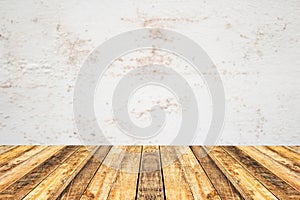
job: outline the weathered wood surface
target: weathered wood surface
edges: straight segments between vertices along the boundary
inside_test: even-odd
[[[288,199],[300,199],[300,160],[299,147],[279,146],[235,147],[231,146],[223,147],[201,147],[197,146],[189,147],[143,146],[102,146],[98,147],[94,146],[85,147],[81,146],[0,146],[0,198],[5,200],[26,199],[119,199],[123,200],[132,199],[154,200],[167,199]]]
[[[214,187],[222,199],[227,199],[238,200],[243,199],[239,193],[230,182],[226,177],[220,170],[214,162],[210,157],[211,156],[206,156],[206,154],[205,150],[201,147],[197,146],[190,147],[194,153],[200,164],[203,168],[208,176]]]
[[[73,199],[80,199],[80,198],[84,192],[90,181],[93,177],[97,170],[108,153],[111,147],[109,146],[103,146],[94,154],[96,155],[92,157],[80,172],[72,181],[64,191],[59,198],[64,200],[68,199],[72,200]]]
[[[161,160],[159,148],[158,146],[144,146],[143,149],[142,153],[140,170],[139,177],[139,181],[137,187],[137,198],[139,199],[146,200],[150,199],[163,200],[164,198],[164,192],[163,177],[161,167]]]

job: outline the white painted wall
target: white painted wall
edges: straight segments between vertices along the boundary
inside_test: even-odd
[[[162,1],[79,1],[7,0],[0,0],[0,135],[0,144],[80,144],[74,124],[72,103],[74,84],[81,65],[93,49],[112,36],[130,30],[146,27],[167,28],[181,33],[193,39],[204,49],[216,65],[221,75],[226,92],[226,118],[223,132],[218,144],[300,144],[300,4],[299,0],[282,1],[253,0],[245,1],[232,0],[194,1],[172,0]],[[113,138],[114,143],[118,143],[118,138]]]

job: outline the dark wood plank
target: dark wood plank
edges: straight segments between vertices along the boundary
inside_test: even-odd
[[[58,198],[63,191],[67,186],[73,179],[92,156],[97,149],[97,147],[86,147],[82,146],[73,154],[58,167],[36,187],[29,193],[25,196],[24,200],[39,199],[54,199]]]
[[[146,200],[150,200],[154,199],[156,200],[160,200],[164,199],[164,191],[162,175],[161,162],[159,148],[158,146],[144,146],[142,152],[141,166],[140,169],[138,186],[137,190],[137,199]]]
[[[235,147],[224,147],[225,151],[226,151],[234,158],[245,168],[263,184],[277,197],[280,199],[300,199],[300,193],[284,181],[278,177],[247,154],[241,150]]]
[[[21,199],[27,194],[42,181],[46,177],[62,163],[71,155],[73,154],[76,149],[78,149],[78,147],[74,146],[67,146],[61,150],[57,152],[52,156],[50,158],[43,162],[27,174],[18,180],[16,182],[0,193],[0,199]]]
[[[243,199],[239,193],[230,182],[217,166],[212,160],[202,147],[198,146],[192,146],[191,148],[198,160],[201,166],[202,166],[213,185],[221,198],[222,199],[226,199],[239,200]]]
[[[64,191],[59,198],[60,199],[64,200],[69,199],[71,200],[76,199],[80,199],[86,188],[90,182],[94,175],[111,148],[111,146],[102,146],[88,162],[74,179],[68,186]]]

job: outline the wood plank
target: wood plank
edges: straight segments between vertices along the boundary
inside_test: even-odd
[[[45,149],[41,152],[33,157],[32,157],[19,165],[11,170],[8,171],[0,177],[0,192],[1,192],[19,179],[46,160],[58,151],[64,147],[62,146],[50,146]]]
[[[286,146],[286,148],[287,148],[299,154],[300,154],[300,146]]]
[[[32,146],[17,146],[17,147],[12,149],[9,151],[3,152],[5,153],[0,154],[0,166],[2,166],[8,163],[10,160],[15,158],[19,156],[19,155],[24,153],[28,151],[32,148],[34,147]]]
[[[241,147],[243,146],[239,147],[238,148],[245,152],[254,159],[268,169],[274,174],[286,182],[293,187],[298,191],[300,191],[300,189],[299,174],[296,173],[288,167],[278,162],[272,157],[262,152],[257,148],[253,147]]]
[[[0,167],[0,176],[4,174],[8,171],[13,169],[15,167],[27,160],[33,156],[46,148],[46,146],[35,146],[21,154],[17,157],[10,159],[7,163],[3,163]]]
[[[161,162],[160,154],[158,146],[144,146],[142,152],[141,165],[140,169],[138,186],[137,199],[146,200],[153,199],[157,200],[161,200],[165,198],[164,192],[163,179],[162,175]]]
[[[111,146],[102,146],[88,162],[84,167],[72,181],[64,191],[59,198],[60,199],[65,200],[69,199],[71,200],[76,199],[80,199],[86,188],[90,182],[94,175],[111,148]]]
[[[189,185],[185,176],[184,170],[178,158],[176,148],[180,148],[178,147],[162,147],[164,146],[160,147],[162,164],[163,168],[164,183],[165,187],[165,191],[166,199],[170,200],[177,199],[194,199],[194,198]]]
[[[255,177],[271,191],[274,195],[280,199],[300,199],[300,193],[281,179],[275,175],[270,171],[255,160],[247,154],[241,150],[235,147],[224,147],[224,149]]]
[[[136,190],[138,178],[140,164],[140,160],[142,151],[142,147],[140,146],[131,146],[126,148],[126,154],[123,159],[120,166],[120,169],[118,170],[116,178],[109,195],[108,199],[113,200],[121,200],[119,199],[134,200],[136,197]]]
[[[124,151],[119,147],[117,146],[113,146],[106,157],[90,183],[81,198],[82,199],[86,200],[87,199],[93,200],[94,199],[107,199],[110,191],[116,178],[118,170],[117,170],[120,166],[121,162],[123,159],[125,155]]]
[[[18,146],[8,145],[2,145],[4,146],[0,146],[0,154],[6,153],[5,152],[10,150]]]
[[[221,198],[222,199],[226,199],[239,200],[243,199],[239,193],[230,182],[217,166],[211,159],[208,153],[208,156],[204,149],[199,146],[192,146],[191,148],[193,152],[197,158],[200,164],[203,168],[211,182]]]
[[[186,153],[182,154],[179,158],[179,162],[180,162],[183,168],[184,173],[193,195],[194,199],[221,199],[217,192],[210,181],[202,167],[192,152],[190,148],[187,148]]]
[[[77,146],[67,146],[57,152],[52,156],[50,158],[43,162],[27,174],[10,186],[5,190],[0,193],[0,199],[21,199],[27,194],[35,187],[63,162],[66,159],[75,152],[78,148]]]
[[[299,183],[300,171],[300,155],[294,148],[281,146],[255,147],[213,147],[208,156],[200,157],[208,151],[200,147],[165,147],[151,146],[139,147],[135,146],[127,147],[122,146],[109,149],[111,147],[88,147],[89,151],[85,147],[71,146],[53,146],[49,147],[43,146],[9,146],[0,146],[3,152],[0,156],[2,164],[0,168],[0,199],[70,199],[210,199],[300,199]],[[93,152],[99,159],[92,157]]]
[[[300,170],[300,154],[293,151],[285,147],[281,146],[268,146],[267,148],[274,152],[275,152],[280,155],[280,156],[284,158],[282,160],[284,164],[287,164],[286,160],[292,161],[288,163],[291,165],[290,166],[296,170],[299,174]]]
[[[216,164],[224,174],[227,177],[240,193],[243,197],[245,199],[278,199],[267,189],[254,177],[244,168],[233,158],[228,154],[220,147],[215,147],[211,149],[210,154],[211,158],[213,159]]]
[[[296,161],[290,160],[292,159],[285,157],[287,156],[282,155],[275,150],[270,148],[271,147],[265,146],[256,146],[255,148],[257,149],[264,154],[267,155],[274,160],[281,164],[287,168],[291,169],[293,171],[300,176],[300,166],[298,162]]]
[[[64,162],[52,173],[47,177],[24,198],[24,200],[29,199],[56,199],[72,180],[87,162],[91,158],[97,147],[90,147],[90,149],[84,146],[82,146]]]

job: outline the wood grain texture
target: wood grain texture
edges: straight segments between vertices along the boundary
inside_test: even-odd
[[[58,197],[65,188],[72,180],[86,163],[92,155],[93,151],[95,151],[96,147],[89,149],[85,147],[80,147],[77,151],[64,162],[52,173],[47,177],[35,188],[24,198],[24,200],[35,199],[39,198],[42,199],[54,199]]]
[[[187,148],[186,153],[185,153],[179,157],[179,161],[183,167],[184,174],[192,192],[194,198],[197,199],[213,199],[217,200],[221,198],[220,197],[213,186],[202,167],[198,162],[196,158],[192,152],[190,148]]]
[[[278,153],[282,156],[289,160],[292,160],[297,168],[299,168],[300,156],[300,154],[286,147],[280,146],[269,146],[269,148]]]
[[[300,154],[300,146],[287,146],[285,147],[297,153],[298,154]]]
[[[243,199],[239,193],[225,176],[216,165],[214,162],[202,147],[196,146],[190,147],[197,158],[200,164],[203,168],[213,185],[216,190],[221,198],[222,199],[229,199],[238,200]]]
[[[233,158],[228,154],[220,147],[214,147],[211,151],[211,157],[222,171],[227,178],[228,178],[241,194],[242,195],[244,199],[278,199],[267,189],[254,177],[244,168]]]
[[[142,152],[142,157],[139,176],[139,180],[137,188],[137,198],[139,199],[146,200],[150,199],[163,200],[165,195],[164,194],[163,177],[161,167],[161,163],[160,150],[158,146],[144,146]]]
[[[104,146],[100,148],[88,162],[86,165],[68,186],[61,195],[59,199],[64,199],[62,200],[71,199],[69,200],[76,199],[80,199],[85,190],[95,173],[102,163],[102,162],[108,153],[111,147],[109,146]]]
[[[2,165],[9,163],[10,159],[12,159],[18,157],[19,155],[24,153],[28,151],[32,148],[34,147],[32,146],[18,146],[14,148],[9,151],[5,151],[4,153],[0,154],[0,166],[4,166]]]
[[[124,151],[118,147],[114,146],[115,147],[112,147],[110,151],[106,157],[103,163],[97,171],[95,175],[86,189],[84,193],[81,198],[85,200],[88,199],[92,200],[93,199],[107,199],[110,191],[117,176],[118,169],[125,155]]]
[[[31,148],[19,155],[19,156],[9,160],[10,161],[5,164],[1,165],[0,170],[0,176],[4,174],[8,171],[13,169],[15,167],[27,160],[46,148],[46,146],[36,146]]]
[[[224,147],[225,150],[234,158],[239,161],[240,164],[246,169],[255,177],[265,186],[275,195],[279,198],[282,199],[300,199],[300,194],[296,190],[274,174],[266,168],[263,167],[263,166],[241,150],[235,147]]]
[[[161,157],[163,168],[164,179],[165,191],[166,199],[170,200],[177,199],[194,199],[191,189],[187,181],[182,164],[179,160],[178,149],[177,150],[175,149],[180,147],[161,147]]]
[[[36,167],[46,160],[58,151],[64,147],[62,146],[51,146],[49,147],[29,159],[11,170],[8,171],[0,177],[0,192],[1,192],[8,187],[13,183],[22,177]]]
[[[140,146],[131,146],[126,148],[126,153],[120,165],[116,178],[112,187],[109,194],[108,199],[119,200],[119,199],[134,200],[136,196],[136,187],[138,179],[138,177],[142,147]],[[122,190],[119,189],[122,188]]]
[[[201,147],[197,146],[189,147],[178,146],[174,147],[158,146],[86,146],[7,146],[0,146],[1,153],[0,180],[0,199],[7,200],[32,199],[101,199],[116,199],[121,200],[140,199],[144,200],[181,199],[279,199],[300,199],[299,184],[299,154],[294,147],[263,146],[249,147],[235,147],[231,146],[221,147]]]
[[[3,145],[5,146],[0,146],[0,154],[3,154],[7,151],[12,150],[10,149],[15,148],[18,146],[8,145]]]
[[[277,176],[286,182],[293,187],[299,192],[300,190],[299,174],[297,173],[288,166],[283,163],[277,162],[282,159],[276,155],[273,157],[274,153],[271,153],[271,155],[269,155],[270,151],[265,149],[266,148],[254,147],[238,147],[245,152],[261,164],[266,168],[268,169]]]
[[[43,162],[27,174],[18,180],[4,191],[0,193],[0,199],[21,199],[40,183],[46,177],[62,163],[71,155],[73,154],[76,149],[78,149],[78,147],[74,146],[66,146],[66,147],[62,149],[45,161]]]

